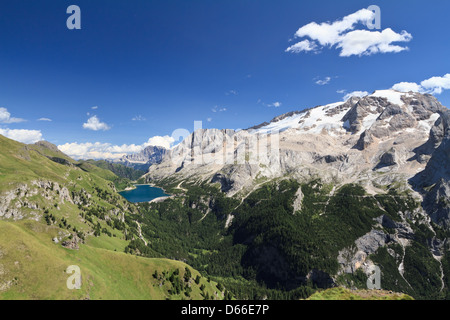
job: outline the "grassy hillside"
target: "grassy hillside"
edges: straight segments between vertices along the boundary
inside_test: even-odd
[[[97,165],[95,161],[81,161],[76,165],[84,171],[90,173],[107,180],[113,182],[115,187],[118,191],[122,191],[130,187],[134,187],[130,179],[116,175],[116,174],[108,169]]]
[[[136,181],[137,180],[145,174],[146,172],[142,170],[138,170],[131,168],[119,163],[113,163],[103,160],[87,160],[86,162],[94,165],[103,169],[109,170],[115,174],[119,177],[128,179],[132,181]]]
[[[119,195],[113,182],[118,177],[110,171],[85,162],[77,162],[61,153],[50,144],[26,145],[0,136],[0,299],[186,299],[223,298],[215,284],[201,277],[197,271],[180,262],[164,259],[150,259],[124,253],[130,242],[141,242],[137,223],[130,217],[139,215],[139,209]],[[82,275],[82,290],[68,290],[66,284],[68,277],[66,270],[71,265],[79,265]],[[185,278],[186,269],[192,274]]]
[[[343,288],[334,288],[321,291],[315,293],[310,297],[306,300],[413,300],[413,298],[405,294],[395,293],[391,291],[377,290],[351,290]]]
[[[133,233],[133,227],[125,224],[126,214],[138,211],[133,205],[129,203],[118,194],[112,181],[116,176],[111,172],[89,164],[79,167],[75,161],[71,160],[63,164],[50,160],[48,153],[53,151],[40,147],[40,151],[35,150],[36,146],[30,146],[19,143],[0,136],[0,193],[2,197],[0,201],[0,218],[11,220],[30,218],[36,220],[46,219],[49,225],[59,226],[67,231],[82,234],[84,238],[99,229],[101,232],[123,238],[128,234]]]
[[[148,259],[97,247],[97,242],[81,246],[79,250],[66,249],[51,240],[60,232],[59,228],[32,221],[21,221],[15,223],[0,221],[0,299],[54,299],[58,300],[73,299],[171,299],[202,299],[207,295],[221,299],[223,295],[216,296],[217,289],[215,282],[208,282],[206,278],[201,278],[198,284],[193,281],[199,273],[190,268],[192,274],[190,282],[191,291],[187,297],[185,288],[178,294],[169,294],[173,287],[169,279],[162,280],[163,272],[170,274],[178,269],[180,273],[179,277],[183,279],[187,265],[181,262],[164,259]],[[68,290],[66,283],[70,275],[65,272],[70,265],[76,265],[80,267],[82,278],[82,285],[80,290]],[[120,248],[124,244],[111,244],[111,249],[115,247]],[[204,291],[199,289],[204,285]],[[158,276],[154,277],[156,271]]]

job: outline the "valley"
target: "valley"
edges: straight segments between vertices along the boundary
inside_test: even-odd
[[[1,251],[0,297],[7,299],[252,299],[294,300],[332,296],[352,296],[346,291],[330,292],[321,296],[318,292],[337,287],[355,291],[366,289],[368,279],[375,266],[381,271],[381,289],[419,299],[448,299],[450,282],[449,225],[449,175],[448,171],[449,111],[432,96],[413,93],[402,94],[394,91],[377,91],[369,96],[282,115],[267,123],[242,131],[207,129],[197,130],[182,142],[164,153],[152,148],[130,160],[145,163],[156,158],[145,174],[130,165],[97,160],[75,161],[47,142],[25,145],[0,136],[0,166],[1,196],[0,205]],[[158,201],[127,201],[117,192],[131,188],[138,181],[160,188],[172,196]],[[83,273],[83,290],[71,292],[65,289],[65,267],[79,265]],[[33,285],[37,273],[40,281]]]

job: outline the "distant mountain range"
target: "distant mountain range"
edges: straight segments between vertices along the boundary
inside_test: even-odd
[[[146,172],[151,165],[155,164],[159,164],[168,150],[163,147],[155,146],[148,146],[140,152],[135,154],[127,155],[114,162],[122,164],[128,167],[133,168],[137,170],[144,171]]]
[[[239,245],[245,247],[244,254],[236,258],[261,281],[273,285],[292,286],[305,285],[310,279],[321,288],[341,284],[343,278],[361,271],[368,277],[377,265],[382,269],[385,288],[402,291],[418,298],[442,297],[448,294],[450,271],[449,237],[450,225],[450,111],[432,95],[381,89],[365,97],[353,97],[346,101],[288,113],[277,117],[272,120],[242,131],[211,129],[198,130],[164,155],[161,163],[152,165],[145,177],[147,181],[170,188],[184,188],[189,195],[189,187],[217,187],[231,199],[241,199],[232,209],[217,209],[214,196],[195,202],[190,198],[191,209],[209,203],[209,210],[223,212],[220,216],[233,242],[232,249]],[[320,256],[320,251],[326,248],[328,259]],[[328,263],[337,263],[336,267],[324,267]],[[308,250],[312,247],[317,248],[316,255]],[[308,230],[316,230],[312,235]]]
[[[280,115],[269,121],[242,131],[211,129],[197,130],[171,150],[150,146],[138,154],[125,156],[116,163],[101,161],[74,161],[46,141],[27,146],[0,136],[0,236],[30,232],[40,239],[26,250],[31,250],[36,243],[45,243],[46,248],[33,254],[34,266],[48,268],[37,257],[56,241],[63,242],[66,246],[87,248],[80,257],[89,261],[101,253],[96,249],[118,250],[145,257],[159,257],[186,262],[201,273],[222,282],[216,286],[205,280],[206,292],[194,286],[193,297],[225,296],[246,299],[287,298],[296,299],[309,297],[318,288],[344,287],[354,289],[366,289],[375,272],[380,276],[382,289],[406,294],[419,299],[450,299],[450,111],[432,95],[381,90],[364,97],[353,97],[349,100]],[[163,188],[171,196],[160,202],[137,205],[127,203],[116,191],[142,175],[140,180]],[[174,279],[173,267],[186,265],[155,261],[157,273],[153,279],[153,297],[189,297],[191,291]],[[9,257],[7,278],[0,273],[0,292],[25,292],[24,297],[30,297],[31,280],[20,272],[24,284],[15,289],[13,257],[7,254],[22,247],[15,239],[14,245],[7,247],[0,240],[0,267],[5,256]],[[89,269],[87,280],[102,286],[108,280]],[[128,264],[109,252],[103,263],[114,270],[112,261]],[[125,286],[145,297],[146,288],[142,290],[127,282]],[[88,289],[82,296],[99,298],[97,291]],[[344,296],[351,295],[347,290],[326,291]],[[65,261],[58,248],[54,255]],[[32,220],[36,225],[21,223]],[[180,296],[179,288],[187,291]],[[49,297],[43,291],[39,297]]]

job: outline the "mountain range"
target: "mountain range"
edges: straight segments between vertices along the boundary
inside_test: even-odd
[[[268,122],[241,131],[210,129],[198,130],[166,154],[160,164],[152,165],[145,177],[147,182],[174,189],[215,186],[230,199],[236,199],[236,206],[218,209],[215,205],[216,197],[207,190],[197,201],[190,199],[192,209],[204,203],[203,218],[213,211],[221,219],[235,250],[238,245],[245,246],[241,262],[256,281],[291,289],[312,282],[321,288],[341,284],[348,275],[354,276],[362,271],[368,278],[376,266],[381,267],[383,287],[408,293],[417,298],[446,297],[449,280],[449,250],[448,235],[450,223],[449,140],[449,109],[441,105],[433,95],[412,92],[404,93],[393,90],[380,90],[364,97],[353,97],[345,101],[281,115]],[[311,259],[312,249],[322,247],[329,247],[324,256]],[[306,229],[315,230],[316,234],[307,236]],[[334,266],[325,266],[328,258]]]
[[[162,157],[161,163],[155,163],[146,175],[147,181],[156,181],[169,177],[181,180],[195,175],[195,179],[220,183],[222,190],[230,196],[240,193],[245,194],[255,186],[255,180],[268,180],[288,176],[299,181],[307,181],[315,177],[338,184],[356,183],[362,185],[369,194],[384,193],[386,186],[399,182],[419,199],[423,197],[427,200],[425,206],[428,214],[434,222],[447,227],[450,220],[449,208],[440,207],[436,197],[449,197],[449,145],[449,109],[441,105],[433,95],[414,93],[403,93],[392,90],[381,90],[362,98],[353,97],[345,102],[339,102],[298,112],[292,112],[276,117],[271,121],[242,131],[207,129],[197,131]],[[276,135],[277,149],[268,150],[260,145]],[[243,157],[242,163],[234,164]],[[434,196],[434,202],[429,198]]]
[[[159,164],[166,153],[167,149],[163,147],[157,146],[148,146],[141,151],[141,152],[124,156],[117,160],[113,162],[117,163],[122,164],[133,169],[143,171],[147,171],[150,166],[154,164]]]
[[[215,129],[199,129],[170,150],[150,146],[138,154],[124,157],[117,164],[95,161],[74,161],[46,141],[27,146],[0,136],[0,228],[5,229],[0,235],[29,234],[27,242],[21,244],[19,237],[5,245],[6,238],[0,243],[0,297],[33,297],[31,282],[24,270],[16,273],[14,265],[24,265],[26,255],[16,255],[12,252],[27,252],[39,269],[46,264],[37,258],[41,251],[62,261],[68,261],[67,254],[88,268],[90,285],[79,297],[98,298],[105,294],[110,273],[98,274],[90,266],[98,250],[109,250],[101,263],[113,269],[115,258],[128,265],[130,255],[137,255],[163,275],[148,280],[149,287],[160,287],[153,297],[189,298],[210,297],[235,297],[239,299],[305,299],[319,289],[338,287],[365,289],[374,272],[380,272],[382,289],[405,293],[417,299],[442,299],[450,297],[450,259],[448,238],[450,234],[450,134],[449,130],[450,112],[433,95],[380,90],[364,97],[353,97],[345,101],[287,113],[245,130]],[[158,203],[129,204],[116,192],[143,173],[128,168],[146,170],[140,180],[160,187],[173,196]],[[174,265],[182,270],[188,265],[201,277],[204,289],[174,280]],[[130,291],[145,292],[126,283]],[[61,285],[57,290],[65,297],[69,297]],[[39,291],[38,297],[49,297],[47,293]],[[141,266],[133,266],[139,275]]]

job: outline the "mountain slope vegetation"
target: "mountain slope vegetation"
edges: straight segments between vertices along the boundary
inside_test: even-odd
[[[138,208],[121,197],[116,191],[113,181],[117,176],[110,171],[85,163],[79,163],[60,153],[49,144],[25,145],[0,136],[0,299],[7,299],[224,299],[224,288],[203,277],[194,269],[181,262],[161,258],[150,259],[124,253],[130,242],[139,238],[138,226],[129,216],[139,213]],[[80,290],[69,290],[66,283],[69,276],[66,272],[74,264],[81,269],[82,285]]]

